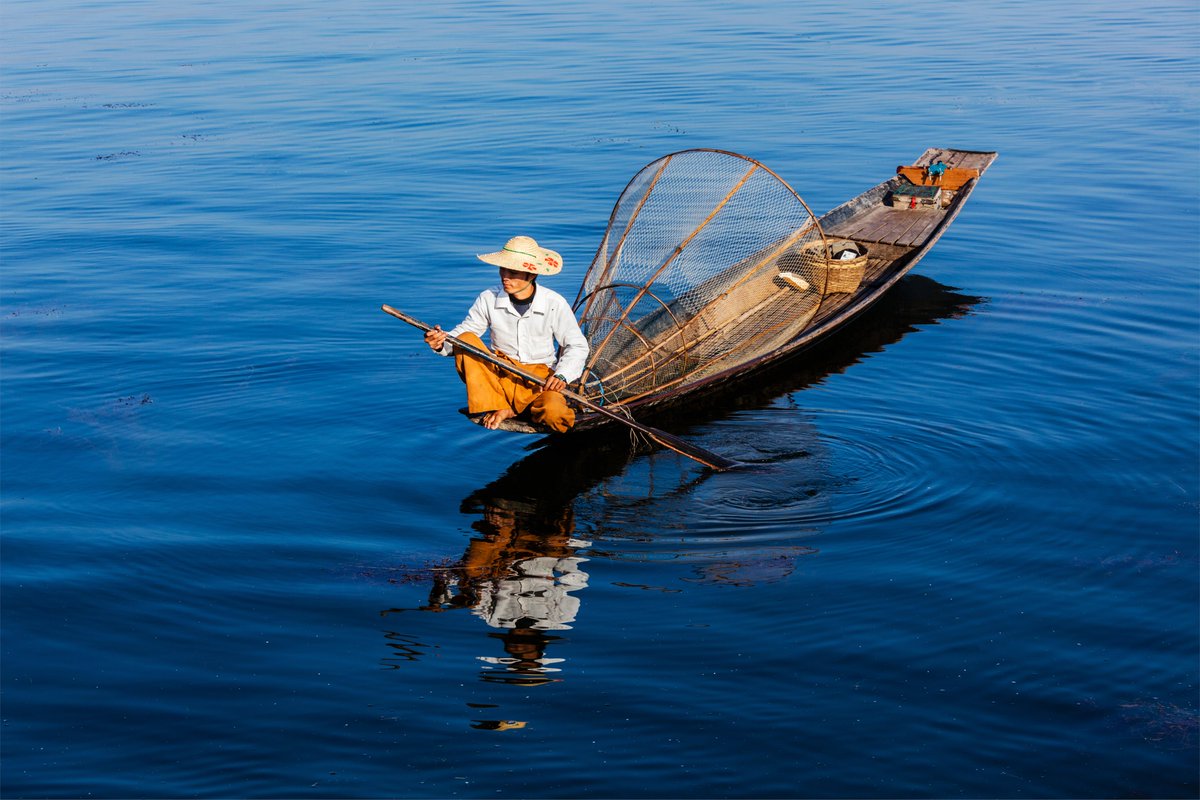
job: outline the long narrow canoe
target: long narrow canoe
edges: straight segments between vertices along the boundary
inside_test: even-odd
[[[869,308],[919,262],[954,220],[997,154],[993,152],[932,148],[882,182],[818,218],[787,183],[759,162],[738,154],[714,150],[690,150],[665,156],[646,166],[629,183],[614,207],[607,230],[573,305],[592,349],[585,374],[574,388],[592,402],[637,413],[690,403],[713,389],[749,375],[815,344]],[[573,430],[584,431],[612,422],[605,415],[581,413]],[[517,418],[503,426],[511,430],[541,432]]]

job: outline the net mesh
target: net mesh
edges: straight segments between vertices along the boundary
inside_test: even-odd
[[[630,182],[616,203],[599,249],[583,281],[575,309],[592,348],[581,391],[592,400],[608,404],[632,401],[663,390],[681,389],[715,373],[747,363],[782,346],[809,324],[825,295],[827,246],[814,216],[797,194],[774,173],[750,158],[722,151],[690,150],[662,157],[643,168]]]

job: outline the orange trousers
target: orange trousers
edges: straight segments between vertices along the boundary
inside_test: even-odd
[[[540,385],[535,387],[497,366],[473,357],[465,352],[455,351],[455,362],[458,373],[466,385],[468,402],[468,412],[472,414],[486,413],[508,407],[518,414],[528,413],[530,419],[557,432],[564,432],[574,425],[575,414],[559,391],[542,391]],[[543,380],[551,374],[551,368],[543,364],[523,364],[501,354],[493,354],[498,357]],[[458,339],[484,350],[488,349],[477,335],[467,332],[459,335]]]

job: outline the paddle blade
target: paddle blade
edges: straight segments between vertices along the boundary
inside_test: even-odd
[[[716,471],[723,471],[746,466],[741,462],[731,460],[678,438],[661,430],[647,428],[644,432],[660,444],[665,447],[700,463]]]

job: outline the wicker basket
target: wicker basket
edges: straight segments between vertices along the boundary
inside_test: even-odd
[[[829,248],[828,252],[833,258],[826,257],[824,247],[825,243],[820,240],[803,245],[804,255],[813,261],[816,274],[825,276],[825,290],[827,294],[838,293],[852,293],[858,290],[863,278],[868,256],[866,247],[860,243],[844,239],[831,239],[827,241]],[[836,257],[848,249],[858,252],[858,256],[850,260],[842,260]]]

